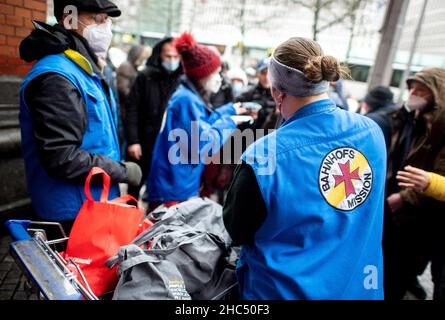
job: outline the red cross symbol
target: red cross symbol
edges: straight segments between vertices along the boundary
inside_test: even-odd
[[[349,161],[344,164],[339,163],[340,171],[341,169],[342,174],[341,176],[335,175],[334,174],[335,183],[335,187],[339,186],[341,183],[345,183],[345,187],[346,197],[348,197],[352,194],[356,194],[356,193],[352,180],[361,180],[359,176],[359,168],[355,169],[352,173],[350,167],[350,161]]]

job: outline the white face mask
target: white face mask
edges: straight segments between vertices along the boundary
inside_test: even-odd
[[[424,109],[428,104],[428,101],[425,99],[421,97],[414,95],[410,95],[405,105],[408,111],[412,112],[418,110]]]
[[[112,32],[112,22],[109,18],[105,23],[99,24],[93,24],[86,27],[83,32],[83,37],[87,40],[89,45],[94,52],[100,57],[104,59],[106,58],[106,55],[111,44],[113,35]]]
[[[215,94],[215,93],[219,92],[220,89],[222,84],[222,79],[219,73],[216,73],[208,80],[204,87],[205,90],[207,91]]]

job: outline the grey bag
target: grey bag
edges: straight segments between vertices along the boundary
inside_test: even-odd
[[[154,221],[159,221],[155,224],[156,228],[165,228],[165,224],[169,226],[165,229],[177,227],[187,226],[195,230],[199,230],[220,236],[223,239],[227,246],[230,246],[232,241],[225,228],[222,217],[223,213],[222,206],[215,202],[207,198],[195,198],[170,208],[166,208],[162,206],[158,208],[149,215],[149,218]],[[161,225],[158,224],[162,221]]]
[[[222,206],[208,199],[197,198],[168,209],[160,208],[152,213],[152,219],[154,215],[160,221],[137,237],[133,242],[136,247],[150,245],[149,249],[144,251],[140,249],[145,255],[159,260],[168,261],[178,270],[184,281],[187,291],[193,299],[211,299],[228,288],[236,285],[236,278],[234,269],[226,269],[231,240],[224,226],[222,218]],[[150,294],[140,292],[120,296],[126,296],[130,295],[136,299],[143,299]],[[161,294],[155,299],[168,299],[165,294]],[[129,284],[126,288],[118,288],[119,291],[133,289]],[[119,258],[120,264],[125,263],[127,260]],[[119,300],[119,295],[114,297]],[[120,280],[118,287],[122,284]]]
[[[180,273],[174,264],[167,260],[158,258],[151,255],[146,255],[142,249],[134,245],[121,248],[119,255],[119,265],[118,272],[120,276],[119,281],[114,293],[113,300],[168,300],[172,299],[177,300],[191,300],[190,296],[186,291],[183,279]]]
[[[207,297],[201,292],[203,287],[207,286],[218,273],[220,271],[218,267],[226,252],[225,244],[220,238],[212,234],[206,232],[189,230],[186,229],[163,234],[153,239],[151,248],[146,254],[163,256],[167,260],[173,263],[182,275],[184,279],[187,291],[194,299],[209,299],[213,297]]]

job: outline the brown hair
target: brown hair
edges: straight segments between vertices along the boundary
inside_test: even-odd
[[[274,55],[276,60],[285,65],[299,70],[303,72],[307,81],[315,83],[318,83],[324,80],[326,81],[333,82],[337,81],[341,78],[350,78],[349,69],[338,61],[335,57],[329,56],[325,56],[321,47],[318,43],[307,38],[293,37],[282,44],[275,50]]]

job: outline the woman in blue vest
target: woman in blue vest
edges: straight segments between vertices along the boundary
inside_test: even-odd
[[[224,209],[225,224],[234,242],[242,246],[237,268],[242,299],[383,299],[382,248],[383,205],[386,164],[385,141],[380,129],[372,120],[339,109],[328,96],[329,82],[338,81],[345,70],[334,57],[324,55],[322,49],[316,42],[303,38],[291,38],[276,49],[270,60],[269,75],[272,85],[272,94],[279,110],[285,121],[279,129],[250,146],[242,157],[243,162],[238,166]]]
[[[210,156],[218,151],[224,143],[231,135],[236,126],[231,116],[247,112],[238,104],[229,103],[216,109],[209,103],[211,95],[219,91],[222,83],[220,72],[221,68],[221,60],[219,55],[204,45],[197,44],[192,35],[185,33],[173,42],[181,57],[181,61],[185,75],[182,79],[178,88],[171,98],[167,107],[160,132],[155,145],[150,173],[147,183],[148,189],[148,199],[152,210],[161,204],[171,206],[199,195],[201,178],[205,163]]]

